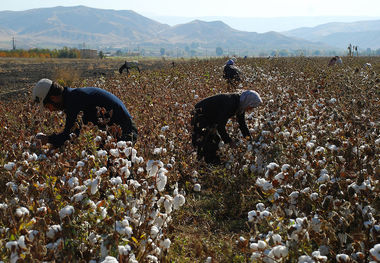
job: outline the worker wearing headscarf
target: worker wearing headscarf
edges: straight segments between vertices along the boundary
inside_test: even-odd
[[[241,132],[244,137],[251,137],[245,120],[245,112],[257,107],[262,103],[262,100],[257,92],[251,90],[247,90],[241,93],[234,93],[220,94],[205,98],[196,104],[191,122],[193,127],[192,142],[197,151],[198,159],[204,158],[207,163],[216,164],[220,164],[220,159],[217,153],[219,143],[221,138],[226,144],[233,144],[232,140],[226,131],[225,127],[228,121],[231,117],[236,116]]]

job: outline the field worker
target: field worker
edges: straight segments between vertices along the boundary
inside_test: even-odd
[[[78,114],[83,111],[82,120],[84,124],[91,122],[103,130],[108,126],[115,124],[120,126],[122,132],[117,137],[118,140],[129,141],[135,143],[137,139],[137,129],[128,110],[120,99],[109,92],[99,88],[93,87],[76,88],[64,87],[49,79],[42,79],[33,87],[32,96],[33,101],[49,111],[64,111],[66,115],[66,123],[63,131],[58,134],[53,134],[48,136],[39,134],[35,137],[40,140],[42,144],[50,143],[55,147],[60,147],[65,141],[69,139],[72,132],[79,135],[80,129],[76,124]],[[104,124],[105,119],[110,121]]]
[[[241,71],[235,66],[236,60],[235,56],[227,61],[223,69],[223,78],[227,79],[228,83],[233,83],[234,81],[238,81],[242,80],[240,78]]]
[[[219,147],[220,137],[227,144],[229,144],[234,148],[235,144],[226,131],[225,127],[228,121],[231,117],[236,116],[243,136],[250,139],[251,137],[245,121],[245,112],[259,106],[262,102],[262,100],[257,92],[251,90],[247,90],[241,93],[228,93],[215,95],[204,99],[197,103],[194,110],[191,122],[193,128],[192,143],[197,152],[197,156],[199,160],[204,157],[205,162],[208,163],[217,165],[221,163],[219,156],[216,154]]]

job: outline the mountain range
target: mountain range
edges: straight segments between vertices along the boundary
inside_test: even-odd
[[[217,47],[245,52],[257,53],[274,50],[298,50],[343,51],[349,43],[365,48],[380,49],[380,20],[355,22],[356,23],[330,23],[308,28],[299,28],[284,32],[276,32],[272,31],[263,33],[250,32],[233,29],[222,21],[207,22],[198,20],[172,26],[148,18],[130,10],[118,10],[98,9],[81,6],[59,7],[34,9],[23,11],[0,11],[0,48],[10,49],[13,37],[18,48],[57,48],[65,46],[74,47],[84,46],[96,49],[116,49],[131,48],[146,49],[150,48],[183,49],[187,48],[213,50]]]

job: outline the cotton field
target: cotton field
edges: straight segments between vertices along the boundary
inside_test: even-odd
[[[0,103],[0,216],[0,262],[274,262],[380,262],[380,57],[361,57],[345,58],[343,65],[327,67],[329,58],[258,58],[238,59],[237,64],[244,73],[244,80],[235,86],[228,85],[222,77],[223,59],[177,61],[175,68],[165,64],[159,69],[91,79],[82,79],[71,87],[94,86],[108,90],[122,99],[140,130],[136,145],[114,139],[112,131],[101,131],[91,125],[85,126],[78,137],[74,136],[60,150],[42,146],[33,137],[40,132],[47,134],[61,131],[65,123],[63,113],[43,112],[29,102],[29,94]],[[259,93],[264,104],[245,116],[252,137],[251,141],[243,138],[234,118],[227,123],[227,131],[236,142],[236,148],[220,143],[221,166],[211,166],[197,160],[191,141],[191,111],[199,100],[218,93],[235,92],[251,88]],[[372,67],[362,67],[368,62]]]

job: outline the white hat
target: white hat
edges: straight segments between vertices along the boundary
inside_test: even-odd
[[[49,79],[42,79],[40,80],[39,80],[34,88],[33,87],[32,98],[33,102],[38,103],[42,108],[43,106],[43,102],[47,95],[53,82]]]
[[[253,107],[253,108],[257,107],[262,103],[262,99],[261,99],[259,94],[255,91],[249,90],[245,90],[240,96],[240,106],[239,108],[241,112],[245,111],[248,107]]]

